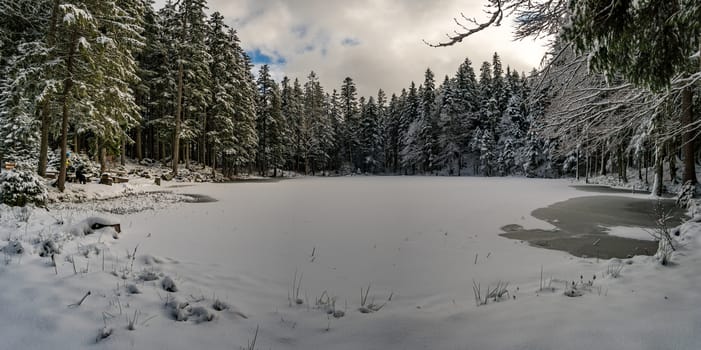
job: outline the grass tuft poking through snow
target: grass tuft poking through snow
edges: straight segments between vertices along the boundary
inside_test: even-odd
[[[177,286],[173,279],[169,276],[165,276],[161,282],[162,287],[165,291],[173,293],[178,291],[178,287]]]

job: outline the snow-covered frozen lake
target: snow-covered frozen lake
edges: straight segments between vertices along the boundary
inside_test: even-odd
[[[512,223],[534,228],[550,228],[549,224],[535,220],[529,215],[532,210],[582,193],[569,188],[566,181],[511,179],[377,177],[346,177],[290,180],[272,183],[246,183],[203,185],[187,188],[176,188],[179,192],[204,194],[216,198],[218,202],[184,206],[168,212],[142,213],[128,218],[130,229],[124,240],[156,255],[167,256],[182,262],[211,266],[211,271],[247,279],[266,291],[284,296],[296,270],[304,274],[303,288],[311,299],[324,291],[353,300],[361,288],[371,282],[375,292],[416,298],[444,294],[450,291],[470,291],[472,279],[495,273],[490,265],[501,266],[505,280],[519,275],[506,262],[535,268],[552,257],[540,252],[543,257],[535,258],[528,253],[534,249],[498,236],[501,226]],[[152,239],[142,239],[146,233],[152,233]]]
[[[130,295],[123,288],[135,278],[127,276],[125,281],[99,269],[100,257],[78,258],[78,269],[87,264],[89,272],[75,275],[69,263],[59,264],[58,276],[43,262],[25,262],[21,269],[3,268],[0,277],[21,280],[0,295],[0,311],[7,315],[24,315],[31,294],[31,308],[42,309],[40,317],[20,317],[20,324],[11,324],[11,348],[58,348],[231,349],[244,348],[259,326],[257,349],[537,349],[646,348],[650,337],[640,338],[648,318],[658,324],[670,321],[666,306],[650,303],[664,293],[646,288],[656,281],[644,278],[659,268],[646,256],[630,260],[637,267],[636,277],[615,279],[605,277],[609,261],[578,258],[563,252],[542,249],[499,236],[504,225],[517,224],[527,229],[553,229],[552,225],[531,217],[531,211],[571,198],[592,195],[570,187],[569,181],[508,178],[346,177],[342,178],[308,178],[271,182],[206,184],[164,189],[213,197],[217,202],[176,205],[164,210],[151,210],[120,217],[123,233],[120,240],[109,242],[106,271],[129,266],[128,253],[138,246],[134,271],[152,271],[173,277],[179,290],[171,295],[190,304],[209,307],[218,298],[248,317],[231,312],[220,312],[211,323],[175,322],[163,306],[170,298],[158,282],[135,281],[143,293]],[[477,307],[473,294],[473,282],[484,288],[508,281],[508,295],[500,302]],[[569,281],[589,280],[596,275],[599,279],[583,298],[567,298],[561,294]],[[336,297],[336,309],[345,311],[345,316],[336,320],[314,304],[322,296]],[[359,313],[361,291],[370,286],[367,302],[385,306],[376,313]],[[134,331],[125,331],[125,315],[138,310],[144,322]],[[689,344],[699,344],[699,340],[684,329],[665,329]],[[294,276],[302,277],[299,292],[302,305],[289,302]],[[65,308],[88,289],[95,295],[77,310]],[[104,322],[116,332],[95,346],[95,334]],[[43,329],[42,337],[32,338],[32,327]],[[683,295],[687,301],[698,301],[698,294]],[[555,289],[551,292],[539,291],[541,283]],[[697,320],[685,307],[686,319]],[[613,325],[620,326],[615,333],[607,334]],[[612,302],[616,308],[598,307]]]

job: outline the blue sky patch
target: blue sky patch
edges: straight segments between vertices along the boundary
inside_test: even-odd
[[[256,49],[248,51],[247,52],[251,59],[253,64],[260,65],[268,64],[269,65],[275,64],[276,65],[283,65],[286,63],[286,59],[275,51],[272,56],[264,53],[259,49],[257,47]]]

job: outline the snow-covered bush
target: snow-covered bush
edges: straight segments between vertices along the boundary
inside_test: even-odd
[[[40,177],[32,171],[19,167],[10,171],[3,171],[0,175],[0,201],[10,206],[24,206],[31,204],[42,207],[47,203],[47,192],[44,183]]]
[[[7,245],[1,248],[0,247],[0,251],[1,251],[7,255],[19,255],[23,254],[25,250],[24,249],[23,245],[18,241],[10,241]]]
[[[110,232],[115,239],[119,238],[118,237],[118,233],[112,226],[119,224],[119,221],[110,218],[104,217],[89,217],[81,221],[80,221],[68,228],[67,232],[79,237],[95,233],[96,231],[104,229],[106,231],[98,231],[101,232]]]
[[[684,208],[688,208],[692,203],[692,201],[696,193],[696,185],[691,182],[692,181],[688,181],[681,187],[680,187],[676,201],[677,206]]]

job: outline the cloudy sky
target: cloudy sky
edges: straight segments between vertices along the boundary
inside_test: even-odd
[[[209,0],[209,12],[220,11],[230,26],[238,30],[244,48],[254,59],[256,64],[269,63],[278,81],[284,76],[295,77],[304,82],[310,71],[315,70],[326,90],[337,89],[347,75],[354,79],[362,95],[374,95],[380,87],[389,93],[398,92],[412,81],[422,83],[424,71],[430,66],[440,83],[446,74],[453,75],[460,63],[467,57],[473,62],[473,66],[477,71],[482,61],[489,60],[494,52],[499,52],[503,65],[527,72],[539,65],[544,50],[540,44],[531,40],[512,42],[511,27],[506,20],[502,27],[492,28],[451,48],[430,48],[421,41],[435,42],[456,29],[452,18],[463,12],[470,17],[485,18],[481,8],[484,0],[225,0]],[[156,0],[156,8],[162,7],[166,0]]]

